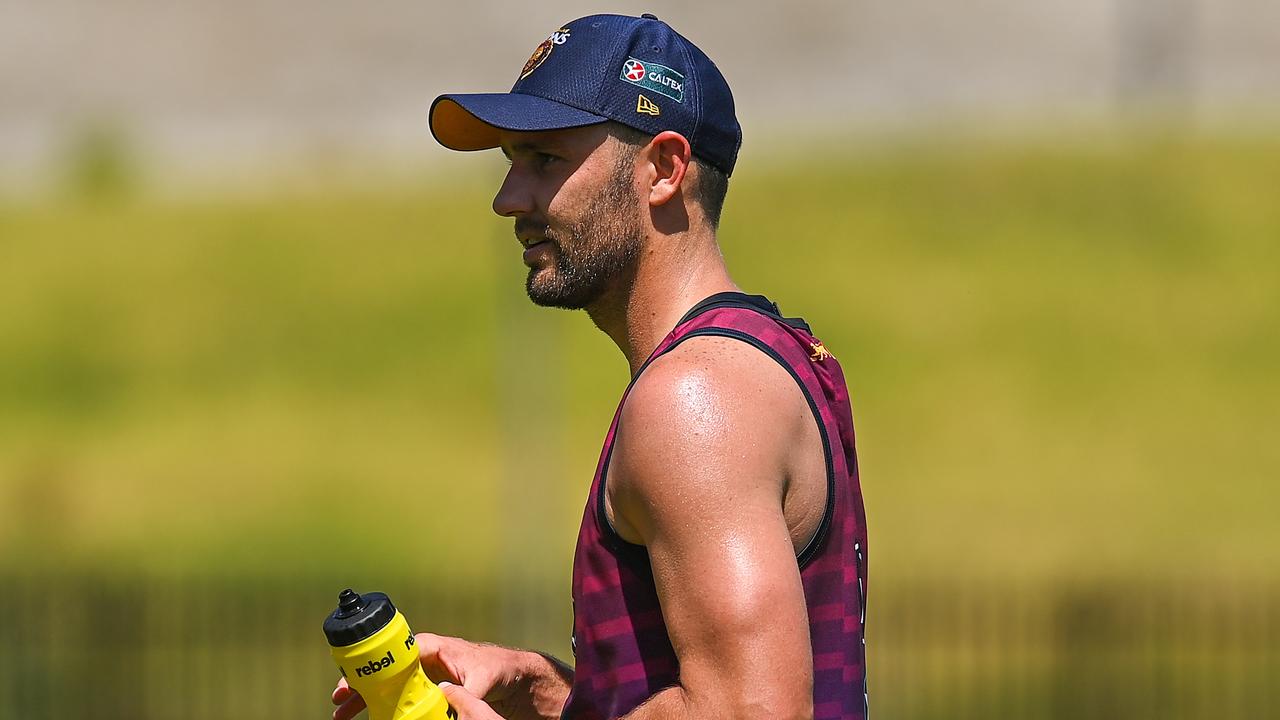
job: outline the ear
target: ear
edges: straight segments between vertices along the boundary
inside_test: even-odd
[[[645,150],[652,172],[648,203],[652,206],[664,205],[679,193],[691,159],[691,147],[685,136],[673,131],[664,131],[654,136]]]

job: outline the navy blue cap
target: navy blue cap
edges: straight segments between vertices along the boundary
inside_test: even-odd
[[[639,18],[615,15],[595,15],[577,19],[559,28],[535,49],[509,93],[447,94],[436,98],[430,109],[430,130],[440,144],[454,150],[480,150],[498,147],[499,130],[542,131],[587,126],[612,120],[652,136],[667,129],[685,135],[695,155],[731,175],[742,139],[730,88],[717,67],[699,48],[649,13]]]

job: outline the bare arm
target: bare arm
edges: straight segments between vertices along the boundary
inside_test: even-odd
[[[656,695],[626,717],[630,720],[673,718],[812,718],[812,660],[807,613],[792,536],[783,512],[788,466],[804,423],[813,423],[802,395],[785,371],[757,350],[735,340],[698,337],[652,365],[633,390],[625,408],[609,479],[612,516],[619,535],[647,546],[666,625],[680,665],[680,684]]]
[[[646,545],[665,622],[680,665],[680,683],[657,693],[626,716],[625,720],[694,720],[766,717],[788,720],[812,718],[813,671],[807,611],[796,558],[797,529],[784,512],[796,458],[804,439],[817,442],[811,412],[795,383],[781,367],[754,348],[732,339],[704,337],[689,340],[651,365],[636,384],[625,405],[607,482],[606,508],[616,530],[626,541]],[[500,716],[468,690],[450,685],[445,693],[462,720],[497,720]],[[790,514],[813,518],[821,514],[822,492],[817,503]]]

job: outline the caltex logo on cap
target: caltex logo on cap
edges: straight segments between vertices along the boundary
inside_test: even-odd
[[[684,75],[668,67],[652,62],[644,62],[634,58],[628,58],[623,65],[620,79],[682,103]]]
[[[624,79],[634,82],[641,80],[645,77],[645,66],[640,62],[631,58],[624,66],[623,80]]]

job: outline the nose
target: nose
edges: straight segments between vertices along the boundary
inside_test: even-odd
[[[493,211],[500,216],[507,217],[515,217],[523,213],[532,212],[532,198],[528,184],[523,181],[513,166],[508,171],[501,186],[494,198],[492,205]]]

